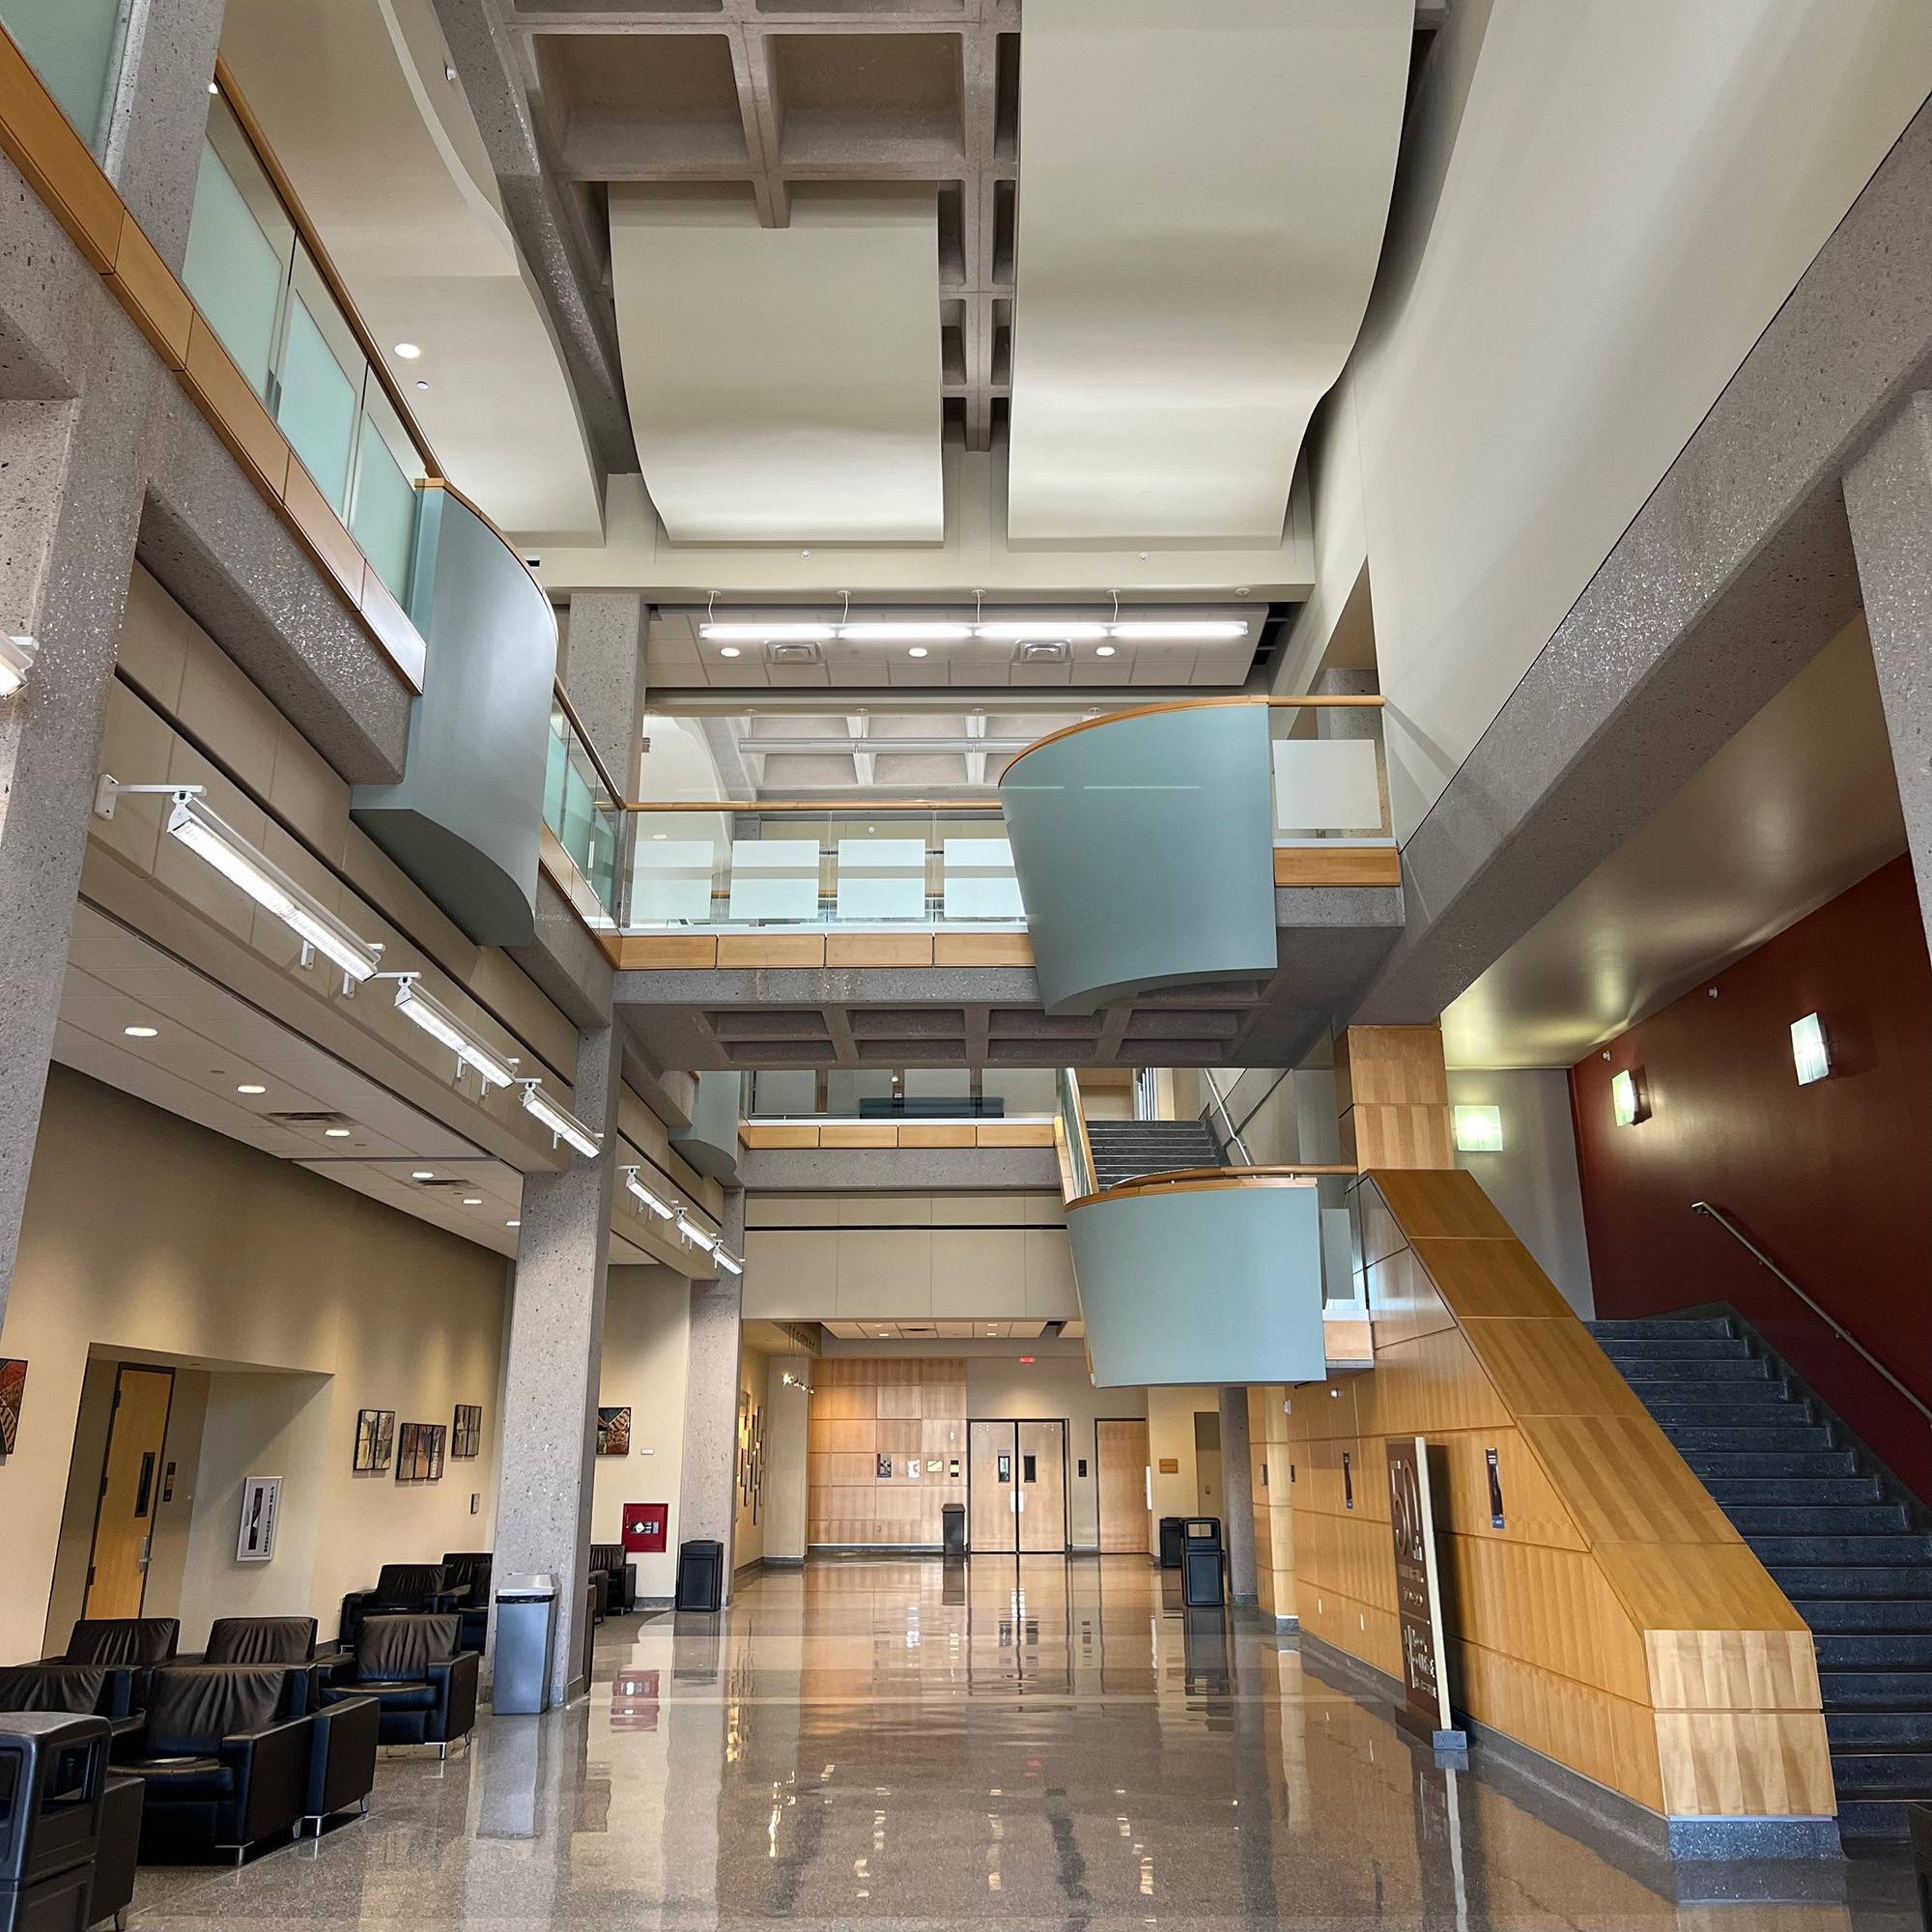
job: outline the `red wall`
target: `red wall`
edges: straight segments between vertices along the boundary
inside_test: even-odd
[[[1909,860],[1900,857],[1725,971],[1578,1064],[1570,1075],[1597,1314],[1633,1318],[1712,1302],[1731,1302],[1904,1481],[1932,1501],[1932,1430],[1891,1387],[1712,1221],[1690,1210],[1700,1198],[1720,1208],[1921,1399],[1932,1403],[1932,975]],[[1833,1067],[1827,1079],[1800,1088],[1790,1054],[1789,1024],[1814,1009],[1822,1018]],[[1613,1124],[1610,1077],[1633,1068],[1651,1116],[1628,1128]]]

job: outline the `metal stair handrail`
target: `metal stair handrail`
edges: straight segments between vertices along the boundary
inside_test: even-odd
[[[1836,1337],[1847,1344],[1931,1425],[1932,1407],[1917,1396],[1903,1381],[1855,1337],[1719,1209],[1706,1200],[1692,1202],[1692,1212],[1712,1219],[1745,1248],[1763,1268],[1767,1269],[1827,1324]]]
[[[1219,1113],[1228,1134],[1229,1145],[1239,1156],[1240,1164],[1245,1167],[1251,1164],[1250,1153],[1238,1130],[1232,1122],[1224,1097],[1211,1068],[1203,1067],[1201,1071],[1214,1107]]]

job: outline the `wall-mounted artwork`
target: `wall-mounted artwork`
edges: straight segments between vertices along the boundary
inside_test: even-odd
[[[20,1358],[0,1358],[0,1456],[11,1455],[15,1450],[28,1363]]]
[[[597,1411],[596,1453],[600,1456],[624,1456],[630,1454],[632,1410],[629,1406],[600,1406]]]
[[[479,1456],[482,1425],[482,1409],[480,1406],[457,1405],[454,1409],[449,1451],[452,1460],[470,1460]]]
[[[282,1478],[251,1476],[244,1481],[236,1558],[237,1562],[268,1562],[273,1557]]]
[[[400,1425],[397,1435],[395,1480],[400,1483],[436,1482],[443,1476],[446,1435],[444,1425],[405,1421]]]
[[[396,1420],[394,1411],[363,1407],[358,1412],[353,1469],[358,1473],[386,1471],[390,1467],[394,1451]]]

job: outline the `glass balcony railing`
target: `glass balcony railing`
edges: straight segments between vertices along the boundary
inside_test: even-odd
[[[1269,743],[1276,844],[1387,844],[1391,835],[1379,709],[1369,706],[1339,709],[1275,701],[1268,706]],[[1339,719],[1350,735],[1317,735],[1318,721],[1326,719],[1332,730]]]
[[[272,168],[225,87],[211,97],[183,277],[188,293],[385,587],[412,615],[412,582],[421,488],[435,467],[390,397],[345,302],[303,232]]]
[[[543,804],[543,820],[592,892],[605,917],[595,923],[614,923],[617,910],[618,861],[629,832],[620,794],[558,686],[553,702]]]
[[[741,1110],[747,1120],[776,1122],[819,1121],[880,1121],[1051,1120],[1058,1103],[1056,1071],[1041,1067],[865,1068],[773,1068],[745,1074]]]
[[[129,8],[127,0],[0,0],[0,22],[76,131],[99,159],[105,154],[111,109],[122,66]]]
[[[1066,1173],[1064,1178],[1066,1201],[1079,1200],[1097,1191],[1084,1125],[1084,1110],[1077,1073],[1070,1067],[1057,1073],[1057,1112],[1066,1156]]]

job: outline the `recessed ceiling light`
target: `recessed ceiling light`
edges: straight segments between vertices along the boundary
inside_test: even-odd
[[[346,1138],[351,1137],[352,1129],[345,1127],[330,1127],[325,1129],[325,1137],[331,1138]]]
[[[463,1197],[463,1205],[468,1206],[473,1206],[482,1205],[482,1197]]]
[[[208,83],[208,93],[212,96],[218,96],[220,91],[219,85],[217,81],[211,79]]]
[[[419,346],[412,342],[404,341],[395,344],[393,353],[401,359],[412,361],[420,357],[422,352]]]
[[[236,1089],[237,1094],[249,1095],[260,1095],[265,1094],[267,1090],[264,1085],[252,1083],[239,1084]]]
[[[418,391],[426,391],[430,388],[430,384],[427,380],[417,380],[414,385]]]
[[[726,659],[736,659],[742,655],[740,647],[732,645],[726,645],[721,648],[720,656]]]
[[[927,647],[916,645],[908,648],[908,655],[914,658],[923,659],[928,655]]]
[[[421,1181],[427,1181],[434,1179],[433,1171],[425,1170],[412,1171],[411,1178],[414,1180]]]
[[[151,1026],[130,1025],[123,1029],[124,1036],[132,1038],[152,1038],[157,1037],[158,1029]]]
[[[1116,646],[1109,644],[1103,644],[1096,647],[1095,656],[1103,658],[1110,658],[1116,654]]]
[[[519,1219],[510,1219],[505,1222],[505,1227],[511,1229],[516,1229],[520,1227],[521,1223]]]
[[[654,841],[659,841],[667,840],[668,837],[667,833],[661,832],[651,835]]]

